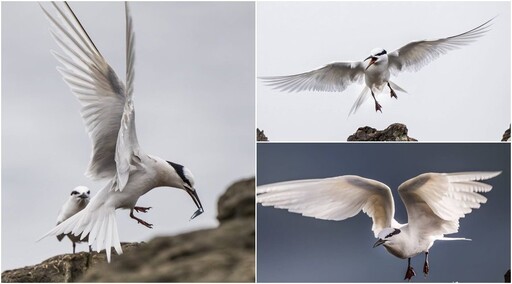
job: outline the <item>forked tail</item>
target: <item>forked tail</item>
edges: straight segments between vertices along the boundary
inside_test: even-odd
[[[96,242],[96,249],[98,253],[105,248],[108,262],[111,260],[111,248],[114,247],[118,255],[123,253],[119,239],[115,212],[115,208],[106,208],[102,207],[93,209],[91,206],[88,206],[81,211],[77,213],[60,224],[43,236],[38,241],[48,236],[53,235],[57,236],[61,234],[72,234],[78,237],[81,233],[81,240],[85,239],[89,235],[88,242],[89,246]]]

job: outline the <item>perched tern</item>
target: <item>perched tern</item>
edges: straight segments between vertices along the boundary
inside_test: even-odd
[[[407,211],[409,223],[401,224],[394,219],[394,202],[390,188],[381,182],[357,176],[349,175],[322,179],[298,180],[264,185],[257,188],[257,201],[264,206],[271,206],[318,219],[339,221],[352,217],[362,211],[372,218],[373,222],[372,230],[377,240],[373,247],[383,245],[389,253],[399,258],[408,259],[408,265],[404,280],[409,280],[416,275],[410,263],[411,258],[421,253],[425,253],[425,260],[423,270],[426,277],[429,273],[428,252],[436,240],[470,240],[463,238],[448,238],[443,235],[457,233],[460,219],[488,200],[479,193],[491,191],[492,186],[477,181],[491,179],[502,172],[460,172],[458,173],[425,173],[404,182],[398,187],[398,191]]]
[[[307,91],[330,92],[342,92],[352,83],[361,82],[363,77],[366,85],[350,110],[349,114],[355,114],[358,109],[368,97],[369,90],[375,102],[375,111],[382,111],[382,107],[376,99],[375,93],[380,93],[386,86],[390,89],[390,97],[397,99],[396,91],[407,92],[390,80],[390,74],[396,75],[402,71],[417,71],[435,59],[453,49],[457,49],[474,41],[488,31],[492,19],[479,26],[466,32],[453,36],[431,40],[423,40],[411,42],[390,53],[382,48],[374,48],[365,60],[353,62],[334,62],[318,69],[303,73],[293,75],[281,76],[259,77],[266,84],[282,91],[294,92]]]
[[[62,207],[59,212],[57,219],[57,226],[86,207],[89,202],[90,198],[90,191],[87,187],[83,186],[76,186],[72,191],[70,196],[66,202]],[[80,236],[76,236],[72,234],[61,234],[56,237],[60,242],[66,236],[71,240],[73,247],[73,254],[75,253],[76,243],[82,242]],[[89,251],[92,251],[91,246],[89,246]],[[86,237],[83,241],[88,241]]]
[[[133,215],[133,211],[146,212],[151,208],[136,206],[138,199],[155,187],[166,186],[182,189],[188,193],[198,208],[191,217],[192,219],[203,213],[203,208],[194,186],[193,174],[185,167],[177,163],[167,161],[158,157],[146,154],[139,146],[135,129],[135,116],[133,100],[134,66],[134,35],[128,3],[125,3],[126,23],[126,86],[119,78],[96,47],[67,3],[60,5],[52,2],[60,19],[60,23],[42,7],[52,26],[51,33],[66,56],[53,52],[58,61],[64,66],[58,69],[82,105],[81,113],[93,145],[92,155],[86,175],[94,179],[109,179],[107,185],[95,195],[84,209],[60,224],[44,236],[66,234],[81,235],[82,240],[88,236],[90,245],[96,243],[98,252],[105,248],[108,262],[111,258],[111,247],[114,247],[118,255],[122,253],[114,211],[119,208],[130,210],[130,217],[150,229],[153,225]]]

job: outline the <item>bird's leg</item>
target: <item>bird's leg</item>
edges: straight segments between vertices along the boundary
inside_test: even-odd
[[[136,207],[132,208],[138,212],[147,213],[149,209],[153,208],[151,207],[142,207],[134,206]]]
[[[73,254],[75,254],[76,243],[74,242],[72,242],[73,248]]]
[[[411,258],[408,258],[408,266],[406,274],[404,280],[406,280],[410,281],[412,278],[412,277],[416,275],[414,270],[410,264]]]
[[[425,278],[426,276],[427,278],[427,276],[429,272],[428,254],[428,250],[426,253],[425,251],[425,260],[423,270]]]
[[[152,228],[153,224],[148,223],[145,221],[141,219],[136,217],[133,214],[133,210],[135,209],[131,209],[130,214],[129,216],[133,219],[137,220],[138,223],[143,225],[149,228]]]
[[[374,94],[373,90],[371,90],[372,97],[373,97],[375,102],[375,106],[376,112],[379,111],[382,113],[381,106],[377,101]]]
[[[390,91],[391,98],[393,98],[397,99],[397,96],[395,92],[391,87],[388,81],[387,86],[389,87]]]
[[[90,253],[94,252],[92,251],[92,247],[93,246],[89,245],[89,253]]]

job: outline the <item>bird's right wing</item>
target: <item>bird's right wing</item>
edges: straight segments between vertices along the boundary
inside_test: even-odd
[[[351,83],[358,82],[363,78],[364,72],[364,67],[362,62],[336,62],[315,70],[299,74],[285,76],[259,77],[266,84],[278,90],[292,92],[309,91],[332,92],[340,92],[346,89]]]
[[[432,61],[436,59],[441,55],[446,53],[451,50],[456,49],[473,42],[487,32],[492,19],[475,28],[466,32],[453,36],[432,40],[424,40],[412,42],[388,54],[389,65],[392,72],[395,73],[405,70],[410,71],[417,71]]]
[[[410,228],[419,232],[424,232],[434,236],[438,236],[446,234],[457,233],[459,225],[459,219],[470,213],[474,209],[479,208],[481,203],[485,203],[487,199],[479,193],[491,191],[492,186],[477,181],[491,179],[502,172],[462,172],[460,173],[425,173],[408,180],[400,185],[398,189],[401,198],[405,204],[408,216],[408,223]]]
[[[67,3],[58,5],[52,1],[53,6],[56,10],[60,22],[50,15],[47,10],[41,7],[52,25],[51,34],[66,56],[53,52],[57,59],[63,66],[58,69],[67,83],[82,105],[81,114],[94,147],[86,175],[92,178],[108,178],[116,176],[118,172],[116,166],[122,169],[127,169],[127,164],[116,165],[115,155],[117,150],[122,150],[126,152],[131,152],[138,149],[138,144],[133,142],[136,137],[133,122],[133,106],[131,99],[133,72],[128,72],[128,90],[118,78],[116,74],[98,50]],[[118,147],[118,134],[124,132],[129,134],[124,138],[133,141]],[[132,60],[128,64],[128,70],[132,70]],[[129,53],[126,57],[133,58],[133,53]]]
[[[322,179],[302,180],[293,181],[270,184],[257,187],[257,201],[264,206],[272,206],[276,208],[286,209],[291,212],[299,213],[305,216],[328,220],[343,220],[354,216],[360,212],[361,210],[373,219],[373,223],[372,230],[376,237],[383,228],[391,227],[394,214],[394,204],[392,194],[388,186],[382,183],[377,181],[356,176],[342,176]]]

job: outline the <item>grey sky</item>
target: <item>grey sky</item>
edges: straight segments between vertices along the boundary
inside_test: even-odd
[[[148,153],[186,165],[194,174],[199,195],[206,211],[203,215],[189,222],[189,218],[196,208],[189,196],[183,192],[169,188],[156,189],[139,199],[139,205],[154,207],[142,218],[154,224],[154,230],[147,229],[128,217],[128,211],[119,210],[117,215],[121,241],[144,241],[158,235],[179,233],[216,225],[216,202],[221,193],[234,181],[254,175],[254,37],[254,3],[248,2],[188,2],[132,2],[131,8],[136,36],[135,98],[137,134],[142,148]],[[80,106],[55,68],[58,64],[49,51],[59,49],[51,37],[48,23],[37,3],[2,2],[2,270],[34,264],[54,255],[71,252],[71,244],[67,239],[60,243],[53,237],[34,242],[54,226],[59,209],[76,185],[87,185],[94,195],[106,182],[91,182],[83,175],[89,160],[91,145],[79,113]],[[120,77],[124,79],[125,37],[124,7],[122,2],[72,2],[72,7],[98,48]],[[86,244],[78,245],[78,251],[87,250]]]
[[[383,107],[383,113],[376,113],[371,98],[355,114],[347,118],[350,108],[363,88],[363,84],[354,84],[341,93],[290,93],[280,92],[258,81],[257,124],[272,141],[343,141],[359,127],[366,126],[382,129],[397,121],[408,125],[409,135],[422,141],[498,141],[510,122],[510,1],[494,2],[397,1],[393,2],[341,1],[323,2],[261,2],[257,4],[257,52],[258,76],[290,75],[309,71],[335,61],[359,61],[367,57],[373,48],[382,47],[390,52],[412,41],[438,38],[455,35],[471,29],[496,16],[490,31],[472,44],[444,55],[417,72],[404,72],[390,79],[406,90],[409,94],[398,93],[398,100],[390,98],[388,90],[376,97]]]
[[[504,171],[501,175],[485,182],[494,186],[493,190],[486,194],[487,202],[460,221],[459,233],[450,235],[471,238],[471,242],[456,241],[448,242],[437,241],[430,250],[429,256],[431,272],[426,280],[422,274],[424,254],[413,258],[412,264],[418,274],[412,281],[447,282],[503,282],[503,275],[510,266],[510,144],[467,144],[403,143],[387,144],[383,143],[301,144],[274,144],[260,143],[257,148],[258,154],[257,164],[258,185],[290,180],[320,178],[349,174],[358,175],[383,182],[391,188],[395,202],[395,217],[399,223],[407,223],[405,208],[396,190],[402,182],[424,172],[486,171]],[[371,231],[371,219],[362,213],[343,221],[326,221],[306,217],[280,209],[258,206],[257,247],[258,282],[400,282],[406,273],[407,261],[392,256],[381,247],[371,248],[376,240]]]

